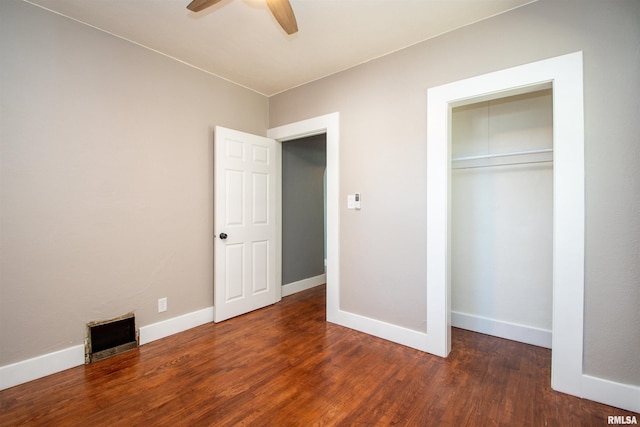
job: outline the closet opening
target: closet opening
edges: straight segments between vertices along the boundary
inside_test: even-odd
[[[451,325],[456,327],[551,349],[552,333],[553,249],[553,94],[550,88],[452,108],[451,120]]]
[[[582,397],[583,366],[585,202],[583,71],[582,51],[568,54],[521,65],[430,88],[427,93],[427,218],[427,333],[426,348],[428,352],[444,357],[451,351],[451,186],[451,116],[453,108],[475,103],[552,88],[553,102],[553,298],[551,385],[554,390]]]

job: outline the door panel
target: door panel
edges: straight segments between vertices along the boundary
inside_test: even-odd
[[[214,231],[216,235],[214,249],[214,321],[218,322],[275,303],[278,297],[276,278],[276,187],[277,179],[276,142],[270,139],[224,128],[216,127],[215,136]]]
[[[254,294],[268,291],[269,287],[267,278],[269,277],[269,241],[262,241],[260,242],[253,242],[253,290]]]
[[[225,225],[230,226],[242,226],[244,217],[243,210],[243,202],[245,198],[244,194],[244,177],[242,171],[232,170],[226,170],[226,200]]]
[[[226,293],[224,296],[224,301],[227,302],[233,301],[242,298],[244,295],[244,286],[245,282],[244,277],[244,244],[237,244],[233,245],[225,245],[225,265],[226,269],[225,276],[225,281]]]
[[[253,222],[254,225],[267,225],[269,221],[268,215],[269,211],[269,201],[270,197],[269,192],[269,178],[268,174],[260,173],[253,173],[253,198],[252,202]]]

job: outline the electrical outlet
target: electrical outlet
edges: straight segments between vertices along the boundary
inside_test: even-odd
[[[158,299],[158,313],[167,311],[167,297]]]

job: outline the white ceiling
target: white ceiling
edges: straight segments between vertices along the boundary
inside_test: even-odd
[[[290,0],[300,31],[290,37],[281,29],[270,13],[264,0],[225,0],[197,14],[185,9],[190,0],[25,0],[169,56],[263,94],[269,96],[343,70],[452,30],[532,2],[532,0]]]

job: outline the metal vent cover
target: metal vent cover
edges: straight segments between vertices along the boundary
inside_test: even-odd
[[[88,364],[110,357],[138,347],[139,343],[139,335],[135,323],[135,317],[134,313],[130,313],[111,319],[91,322],[86,325],[85,356],[85,363]]]

